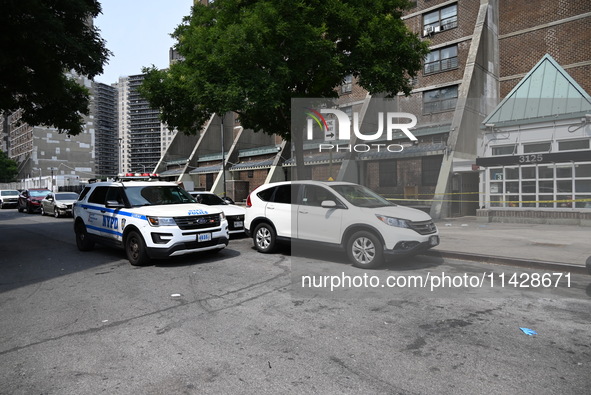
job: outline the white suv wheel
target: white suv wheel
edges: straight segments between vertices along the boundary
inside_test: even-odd
[[[255,229],[253,237],[256,249],[260,252],[267,253],[272,252],[275,246],[275,241],[276,237],[274,229],[269,225],[265,223],[258,225]]]
[[[349,240],[347,248],[348,256],[355,266],[368,269],[377,267],[383,263],[383,245],[376,236],[369,232],[365,231],[358,231]]]
[[[364,237],[360,237],[354,241],[352,248],[352,252],[356,260],[361,263],[366,264],[372,261],[375,257],[375,246],[370,239]]]

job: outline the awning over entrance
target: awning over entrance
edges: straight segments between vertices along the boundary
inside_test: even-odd
[[[217,164],[219,165],[215,165],[199,167],[190,171],[189,174],[197,174],[214,173],[218,173],[221,169],[221,164]]]
[[[163,172],[160,172],[159,175],[163,177],[178,176],[182,174],[183,173],[183,169],[175,169],[171,170],[167,170]]]
[[[304,162],[306,165],[319,164],[327,164],[331,162],[335,163],[338,162],[342,162],[345,156],[349,152],[334,152],[331,157],[331,153],[320,153],[309,155],[309,154],[304,156]],[[292,166],[296,165],[295,158],[291,158],[284,162],[283,166]]]
[[[358,157],[362,160],[385,159],[393,159],[414,157],[432,155],[442,155],[445,151],[446,147],[445,143],[435,143],[431,144],[426,144],[414,145],[406,147],[400,152],[390,152],[383,146],[379,152],[375,149],[365,153],[361,153]]]
[[[231,171],[252,170],[264,168],[268,168],[272,166],[274,158],[267,159],[255,161],[247,161],[235,164],[230,168],[230,172]]]

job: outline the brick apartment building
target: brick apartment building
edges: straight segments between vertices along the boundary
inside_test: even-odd
[[[474,165],[485,134],[481,123],[542,58],[548,54],[588,93],[591,88],[591,2],[584,0],[542,0],[536,1],[494,0],[417,0],[403,18],[409,28],[429,42],[431,50],[418,77],[414,81],[411,96],[398,95],[391,103],[394,111],[415,114],[418,121],[412,132],[418,139],[418,144],[413,144],[401,133],[392,142],[380,141],[376,143],[398,143],[404,146],[403,152],[388,152],[372,150],[365,152],[318,152],[318,141],[307,142],[304,167],[307,177],[320,180],[332,179],[347,180],[363,184],[401,203],[425,208],[436,218],[450,216],[473,215],[482,203],[477,197],[481,192],[480,170]],[[251,131],[232,133],[236,125],[230,120],[225,122],[226,144],[233,146],[234,152],[225,157],[226,180],[248,182],[247,190],[252,190],[261,183],[290,178],[294,164],[293,153],[288,144],[275,140],[257,141],[250,139],[244,144]],[[212,119],[190,151],[180,156],[173,143],[159,163],[159,171],[165,171],[181,157],[187,164],[183,169],[170,170],[171,178],[193,182],[195,186],[221,192],[221,155],[212,158],[212,152],[220,152],[219,137],[219,120]],[[347,113],[358,112],[368,131],[375,130],[376,97],[370,97],[349,76],[339,88],[338,108]],[[259,148],[261,155],[258,159],[249,154]],[[203,175],[205,171],[211,172],[206,183]],[[339,147],[352,142],[333,142]],[[243,196],[234,196],[235,200],[242,200]],[[200,156],[208,161],[197,162]],[[279,151],[273,156],[272,149]]]
[[[591,92],[591,2],[584,0],[551,0],[521,1],[499,0],[499,30],[500,98],[504,98],[546,53],[551,55],[586,92]]]

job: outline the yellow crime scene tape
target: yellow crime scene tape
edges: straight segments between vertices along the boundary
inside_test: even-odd
[[[510,201],[506,200],[494,201],[483,201],[483,203],[531,203],[557,203],[580,202],[591,202],[591,199],[571,199],[567,200],[545,200],[523,201],[519,200],[519,201],[514,200]],[[467,200],[459,199],[461,200],[443,199],[406,199],[388,198],[385,200],[394,201],[400,201],[431,202],[435,201],[444,202],[462,202],[467,203],[471,202],[476,203],[480,203],[480,200]]]
[[[386,197],[386,200],[393,201],[403,201],[426,202],[434,202],[432,201],[446,202],[481,203],[481,200],[449,199],[445,199],[435,198],[435,196],[464,195],[483,195],[486,193],[480,192],[463,192],[458,193],[448,193],[416,194],[411,194],[415,196],[433,196],[433,199],[404,198]],[[568,199],[546,200],[511,200],[483,201],[482,203],[490,203],[497,204],[506,203],[510,204],[529,203],[566,203],[587,202],[591,202],[591,198],[582,198],[580,199]]]

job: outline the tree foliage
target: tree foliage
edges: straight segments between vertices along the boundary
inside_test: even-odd
[[[196,133],[212,114],[235,111],[245,128],[279,135],[286,139],[299,138],[291,133],[291,98],[328,98],[337,96],[336,88],[349,74],[359,78],[359,84],[371,93],[385,93],[393,96],[399,92],[410,93],[409,78],[414,77],[428,51],[427,46],[417,35],[409,31],[401,19],[402,13],[409,3],[405,0],[217,0],[208,6],[195,5],[190,16],[176,30],[173,35],[178,41],[176,48],[185,60],[172,65],[168,70],[144,69],[147,74],[140,91],[152,105],[161,109],[164,122],[186,133]]]
[[[91,78],[101,73],[110,53],[98,31],[91,22],[101,11],[100,3],[95,0],[56,0],[46,1],[36,0],[30,1],[4,0],[0,14],[0,98],[0,111],[11,112],[21,108],[23,121],[31,125],[48,125],[73,135],[79,134],[83,129],[83,119],[81,114],[88,115],[89,95],[88,90],[63,73],[69,71]]]
[[[17,162],[9,158],[7,154],[3,151],[0,151],[0,182],[10,182],[15,181],[18,173],[18,166]]]

